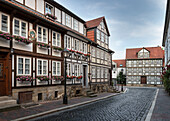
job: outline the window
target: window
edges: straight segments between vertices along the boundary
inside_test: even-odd
[[[74,30],[78,31],[78,22],[75,18],[74,20],[73,27]]]
[[[37,60],[38,64],[37,68],[38,74],[39,75],[43,75],[47,76],[48,74],[48,61],[46,60],[41,60],[39,59]]]
[[[100,40],[100,32],[101,34],[100,30],[97,29],[97,39]]]
[[[66,26],[71,27],[71,17],[70,16],[66,14]]]
[[[106,34],[105,36],[105,43],[108,44],[109,42],[109,38]]]
[[[100,71],[100,67],[98,67],[97,70],[97,78],[100,78],[100,73],[101,75]]]
[[[101,28],[104,29],[104,24],[102,20],[101,24]]]
[[[149,58],[149,51],[145,50],[147,49],[142,49],[142,50],[138,52],[138,58]]]
[[[61,62],[53,61],[53,71],[52,71],[54,76],[61,76]]]
[[[103,52],[104,53],[101,49],[101,59],[105,58],[104,57],[103,54],[104,56]]]
[[[104,42],[104,34],[105,33],[101,32],[101,41]]]
[[[80,76],[80,65],[79,64],[75,64],[74,67],[74,75],[76,76]]]
[[[17,57],[17,75],[31,75],[31,58],[21,57]]]
[[[38,26],[37,30],[38,29],[37,31],[38,39],[39,42],[48,43],[47,38],[48,38],[47,35],[47,29],[43,27],[39,26]]]
[[[45,13],[48,13],[52,15],[53,13],[53,7],[50,5],[46,3]]]
[[[0,19],[1,17],[1,31],[5,32],[9,32],[9,16],[5,14],[1,13],[0,15],[1,15]]]
[[[27,22],[14,18],[14,25],[13,23],[14,27],[14,33],[13,31],[14,35],[16,35],[21,36],[27,38],[27,32],[28,34],[27,29]]]
[[[71,76],[72,75],[71,70],[71,64],[69,62],[67,65],[67,72],[66,70],[67,74],[67,75]]]
[[[92,56],[95,57],[95,47],[92,47]]]
[[[84,43],[84,49],[83,53],[87,54],[87,45],[88,44]]]
[[[100,51],[101,50],[97,49],[97,58],[100,58]]]
[[[92,78],[96,78],[96,71],[95,67],[92,67]]]
[[[75,40],[74,45],[74,47],[76,51],[79,51],[79,44],[80,44],[78,40],[75,39],[74,42]]]
[[[65,48],[71,49],[71,37],[66,35],[65,36],[65,40],[64,45],[65,43]]]
[[[104,78],[104,75],[103,68],[101,68],[101,78]]]
[[[108,70],[109,69],[105,69],[105,78],[107,78]]]
[[[56,46],[61,47],[61,34],[53,31],[53,35],[52,40],[53,46]]]

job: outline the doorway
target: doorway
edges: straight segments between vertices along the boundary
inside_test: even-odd
[[[9,95],[9,89],[10,91],[9,86],[11,84],[8,83],[9,79],[10,71],[9,73],[10,66],[11,68],[9,61],[10,63],[9,58],[9,54],[7,53],[2,53],[1,51],[0,58],[0,96],[5,96]]]
[[[88,86],[87,82],[88,78],[87,71],[87,65],[83,65],[83,86],[86,87]]]
[[[141,84],[147,84],[146,76],[141,76]]]

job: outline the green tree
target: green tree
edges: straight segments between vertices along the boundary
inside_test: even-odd
[[[117,76],[117,83],[120,84],[126,84],[126,75],[124,75],[122,71],[118,73],[120,74]]]

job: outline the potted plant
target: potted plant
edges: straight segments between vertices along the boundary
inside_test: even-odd
[[[46,13],[45,15],[46,17],[55,21],[57,18],[57,17],[49,13]]]
[[[82,76],[77,76],[77,79],[82,79]]]
[[[51,47],[47,44],[38,42],[39,43],[36,43],[39,47],[44,48],[46,48],[44,49]]]
[[[37,78],[41,81],[39,82],[48,81],[50,80],[49,76],[37,76]]]
[[[64,77],[62,76],[53,76],[53,80],[58,81],[63,81],[64,79]]]
[[[36,79],[34,78],[33,78],[30,76],[17,76],[16,80],[22,83],[26,82],[24,83],[30,83]]]
[[[0,31],[0,37],[1,37],[8,40],[12,40],[14,36],[13,36],[8,33],[7,33]]]
[[[19,42],[25,43],[26,44],[30,44],[32,41],[23,37],[19,36],[14,36],[14,39]]]
[[[54,47],[52,48],[56,51],[63,51],[63,48],[59,47]]]

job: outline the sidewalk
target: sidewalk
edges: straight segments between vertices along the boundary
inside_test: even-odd
[[[92,102],[106,98],[119,94],[120,93],[99,93],[97,97],[92,98],[86,97],[77,97],[69,99],[68,100],[68,105],[64,105],[62,101],[62,99],[58,100],[43,102],[40,103],[40,105],[34,107],[28,108],[23,108],[16,110],[9,111],[5,112],[1,112],[0,115],[0,121],[6,121],[18,119],[20,120],[24,120],[34,117],[41,115],[50,114],[48,113],[56,112],[61,110],[68,109],[74,107]]]
[[[170,96],[165,91],[163,88],[159,88],[159,92],[157,98],[155,106],[152,114],[151,121],[170,121]]]

